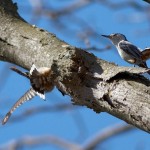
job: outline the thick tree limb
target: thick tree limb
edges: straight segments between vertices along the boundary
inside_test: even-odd
[[[57,38],[54,34],[48,33],[48,32],[38,28],[30,25],[21,19],[19,15],[15,12],[16,6],[12,4],[10,0],[0,0],[0,60],[11,62],[29,70],[33,62],[39,67],[45,66],[46,67],[51,67],[54,73],[54,77],[55,85],[64,91],[64,92],[72,97],[72,102],[77,105],[84,105],[98,113],[104,111],[105,111],[145,131],[150,132],[150,87],[150,81],[144,77],[138,74],[146,72],[146,69],[139,68],[119,67],[114,64],[105,61],[97,58],[93,55],[86,52],[78,48],[71,46]],[[110,104],[111,104],[116,107],[111,107]]]

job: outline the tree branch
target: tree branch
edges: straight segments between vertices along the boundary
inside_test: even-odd
[[[89,141],[85,143],[83,147],[83,150],[90,150],[95,149],[98,145],[102,144],[102,143],[110,138],[114,137],[112,136],[118,136],[116,135],[121,134],[125,132],[130,131],[136,128],[134,128],[134,127],[127,124],[117,124],[113,126],[111,126],[103,130],[98,133],[92,138],[90,139],[92,140],[87,140]]]
[[[19,15],[15,12],[9,9],[12,8],[14,11],[14,6],[10,0],[1,0],[0,7],[0,59],[4,61],[10,62],[18,65],[29,70],[33,62],[39,67],[45,66],[46,67],[51,67],[54,74],[54,79],[56,87],[62,88],[62,89],[66,94],[71,96],[73,103],[77,105],[84,105],[98,113],[104,111],[109,113],[145,131],[150,132],[150,101],[150,81],[144,77],[138,74],[148,71],[143,68],[138,68],[120,67],[113,64],[97,58],[93,55],[86,52],[81,49],[72,46],[57,38],[55,35],[31,25],[20,19]],[[12,5],[11,7],[6,7],[8,3]],[[112,103],[114,107],[109,106]]]
[[[148,3],[150,3],[150,0],[142,0]]]
[[[133,126],[127,125],[118,124],[113,126],[112,126],[103,130],[92,138],[92,139],[84,144],[84,143],[80,145],[78,144],[73,143],[63,140],[60,138],[48,135],[40,136],[41,137],[26,136],[19,139],[14,140],[13,142],[9,142],[5,144],[0,146],[0,149],[3,150],[7,149],[8,150],[14,150],[21,149],[28,146],[29,147],[34,147],[45,144],[53,145],[51,144],[70,150],[88,150],[95,149],[97,145],[102,143],[104,141],[113,136],[115,136],[131,130],[134,129]]]
[[[65,103],[63,104],[59,104],[52,106],[46,106],[34,107],[26,109],[24,112],[20,113],[18,114],[20,115],[12,116],[12,117],[8,123],[12,123],[16,122],[21,121],[32,115],[36,115],[40,113],[55,112],[71,110],[75,109],[78,107],[74,107],[74,106],[70,104],[65,104]]]
[[[46,135],[38,137],[26,136],[20,139],[14,140],[11,142],[4,144],[6,145],[0,146],[0,149],[3,150],[14,150],[23,149],[25,147],[33,147],[33,146],[35,147],[39,145],[52,144],[57,146],[63,148],[70,150],[70,149],[73,150],[81,150],[80,146],[78,146],[78,145],[64,140],[60,138],[53,136]]]

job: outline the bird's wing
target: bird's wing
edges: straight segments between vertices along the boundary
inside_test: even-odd
[[[146,60],[150,59],[150,48],[146,48],[141,52],[142,54],[142,60],[144,61],[148,61]]]
[[[11,115],[15,110],[15,109],[27,101],[31,100],[36,94],[35,90],[32,88],[30,88],[18,101],[14,104],[10,110],[6,115],[2,122],[3,125],[7,122]]]
[[[140,50],[134,45],[131,43],[127,41],[122,41],[118,43],[118,45],[120,48],[121,49],[128,54],[132,56],[132,57],[137,59],[141,59],[142,54]]]
[[[45,93],[43,88],[43,84],[41,84],[40,85],[39,80],[42,81],[43,79],[41,76],[41,75],[38,70],[34,64],[32,64],[32,66],[30,70],[30,82],[32,87],[35,91],[38,96],[43,99],[45,99]]]
[[[10,67],[10,69],[19,74],[26,77],[26,78],[30,78],[28,72],[23,72],[20,70],[14,67]]]
[[[30,82],[32,87],[36,93],[40,98],[45,99],[45,93],[43,88],[43,84],[38,82],[40,81],[38,80],[42,81],[43,78],[39,76],[38,77],[36,76],[33,77],[31,74],[30,78]]]
[[[34,75],[33,76],[38,74],[38,71],[35,65],[33,63],[30,70],[30,75]]]

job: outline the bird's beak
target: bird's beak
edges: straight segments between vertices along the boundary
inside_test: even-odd
[[[102,36],[110,39],[110,35],[100,35]]]

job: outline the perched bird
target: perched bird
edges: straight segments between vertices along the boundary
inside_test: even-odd
[[[118,51],[118,52],[122,59],[131,64],[138,65],[139,67],[148,68],[147,63],[146,65],[146,60],[150,58],[150,50],[148,48],[143,51],[143,53],[141,52],[139,48],[136,47],[136,46],[129,42],[125,36],[125,35],[118,33],[114,33],[116,34],[105,35],[101,35],[111,40],[112,42],[116,47]],[[145,55],[149,54],[149,56],[147,56]],[[148,73],[150,74],[149,71]]]
[[[30,70],[30,72],[25,72],[25,73],[16,68],[12,67],[11,69],[16,72],[23,76],[27,77],[30,81],[31,85],[31,87],[18,101],[14,104],[10,110],[6,115],[2,122],[3,125],[7,122],[11,115],[15,110],[15,109],[21,105],[25,102],[30,100],[35,96],[37,95],[41,97],[39,98],[45,99],[45,92],[49,92],[53,90],[54,86],[54,84],[51,79],[51,75],[52,73],[51,69],[46,67],[42,67],[37,69],[35,65],[33,64]]]

